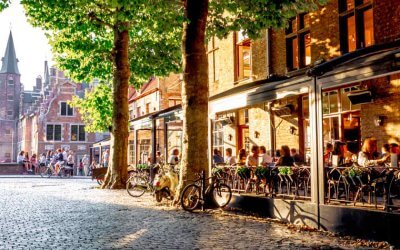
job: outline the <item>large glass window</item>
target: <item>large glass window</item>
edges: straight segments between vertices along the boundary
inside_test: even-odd
[[[46,140],[49,141],[61,141],[61,125],[48,124],[46,127]]]
[[[348,0],[339,0],[340,20],[341,48],[343,53],[351,52],[357,49],[367,47],[372,45],[375,43],[374,38],[373,15],[372,1]]]
[[[86,140],[85,135],[85,126],[83,125],[71,125],[71,141],[84,141]]]
[[[287,66],[289,70],[294,70],[302,68],[310,65],[311,61],[311,43],[310,24],[311,22],[309,14],[302,14],[294,18],[289,22],[289,26],[286,31],[287,58]]]

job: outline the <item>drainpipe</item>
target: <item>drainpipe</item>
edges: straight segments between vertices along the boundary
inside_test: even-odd
[[[271,33],[270,35],[271,31],[269,28],[266,31],[266,75],[268,79],[271,73]]]

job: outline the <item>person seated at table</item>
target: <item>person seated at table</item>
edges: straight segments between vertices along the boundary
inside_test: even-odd
[[[390,155],[391,151],[390,146],[388,143],[387,143],[383,144],[383,145],[381,149],[381,157],[387,156]]]
[[[295,148],[291,148],[290,151],[290,156],[293,158],[294,162],[303,162],[302,157],[298,154],[296,149]]]
[[[325,149],[323,159],[324,157],[324,162],[326,166],[327,166],[331,165],[332,157],[333,145],[331,143],[327,143]]]
[[[213,153],[213,164],[215,165],[219,164],[223,164],[224,162],[224,160],[222,156],[221,155],[220,151],[216,148],[214,148]]]
[[[338,157],[338,162],[335,164],[339,165],[343,165],[345,162],[345,151],[344,147],[346,144],[346,143],[339,141],[335,141],[332,153],[332,155],[334,155]]]
[[[379,158],[379,154],[377,152],[377,140],[374,138],[368,138],[366,139],[365,139],[360,152],[359,151],[358,160],[357,162],[360,166],[365,167],[373,167],[383,163],[389,159],[390,155],[382,156],[384,157]]]
[[[251,167],[256,167],[258,166],[258,162],[259,154],[258,156],[259,151],[259,147],[257,145],[253,145],[251,149],[251,153],[247,156],[246,161],[246,166]]]
[[[179,151],[178,149],[174,149],[168,160],[168,164],[173,165],[173,166],[178,164],[179,162]]]
[[[389,148],[390,146],[390,152],[391,154],[395,154],[400,155],[400,149],[398,144],[396,143],[390,143]]]
[[[225,164],[230,165],[235,165],[236,163],[235,157],[232,156],[232,149],[230,148],[226,148],[225,151],[225,156],[226,154],[225,160]]]
[[[246,164],[247,154],[245,149],[243,147],[241,150],[240,148],[237,158],[237,164],[240,165],[244,165]]]
[[[262,166],[266,166],[271,163],[273,162],[273,158],[269,155],[267,154],[265,146],[260,146],[259,150],[260,152],[259,156],[260,160],[261,161],[259,161]]]
[[[286,145],[282,145],[280,151],[280,157],[276,163],[276,166],[293,166],[294,161],[292,157],[290,155],[290,148]]]
[[[348,163],[357,162],[357,154],[355,153],[353,153],[357,151],[357,143],[346,143],[344,146],[343,144],[344,158],[345,163]]]

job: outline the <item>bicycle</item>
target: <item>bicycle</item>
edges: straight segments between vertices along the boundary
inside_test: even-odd
[[[223,183],[221,179],[217,175],[213,174],[210,178],[205,178],[205,174],[203,170],[200,175],[196,174],[200,177],[193,183],[186,186],[183,190],[180,199],[181,204],[184,210],[191,212],[198,207],[199,204],[201,204],[203,210],[206,202],[205,198],[211,194],[214,202],[219,208],[225,207],[230,201],[232,197],[232,193],[231,189],[227,184]],[[211,180],[211,183],[206,187],[206,180]]]
[[[147,191],[153,193],[154,189],[152,181],[150,174],[150,169],[138,169],[140,170],[133,171],[130,176],[126,183],[126,189],[129,195],[136,198],[141,196]]]
[[[55,169],[55,164],[50,162],[46,167],[41,167],[40,172],[41,177],[45,177],[49,178],[54,175],[60,177],[60,178],[65,177],[69,178],[71,176],[70,174],[71,168],[69,167],[64,166],[60,166],[60,170],[57,172]]]

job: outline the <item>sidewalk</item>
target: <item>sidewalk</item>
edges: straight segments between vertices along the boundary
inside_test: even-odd
[[[49,177],[42,177],[39,175],[0,175],[0,178],[45,178],[47,179]],[[92,179],[92,177],[90,176],[71,176],[73,177],[65,178],[59,178],[62,179]],[[50,178],[57,178],[59,177],[53,176]]]

